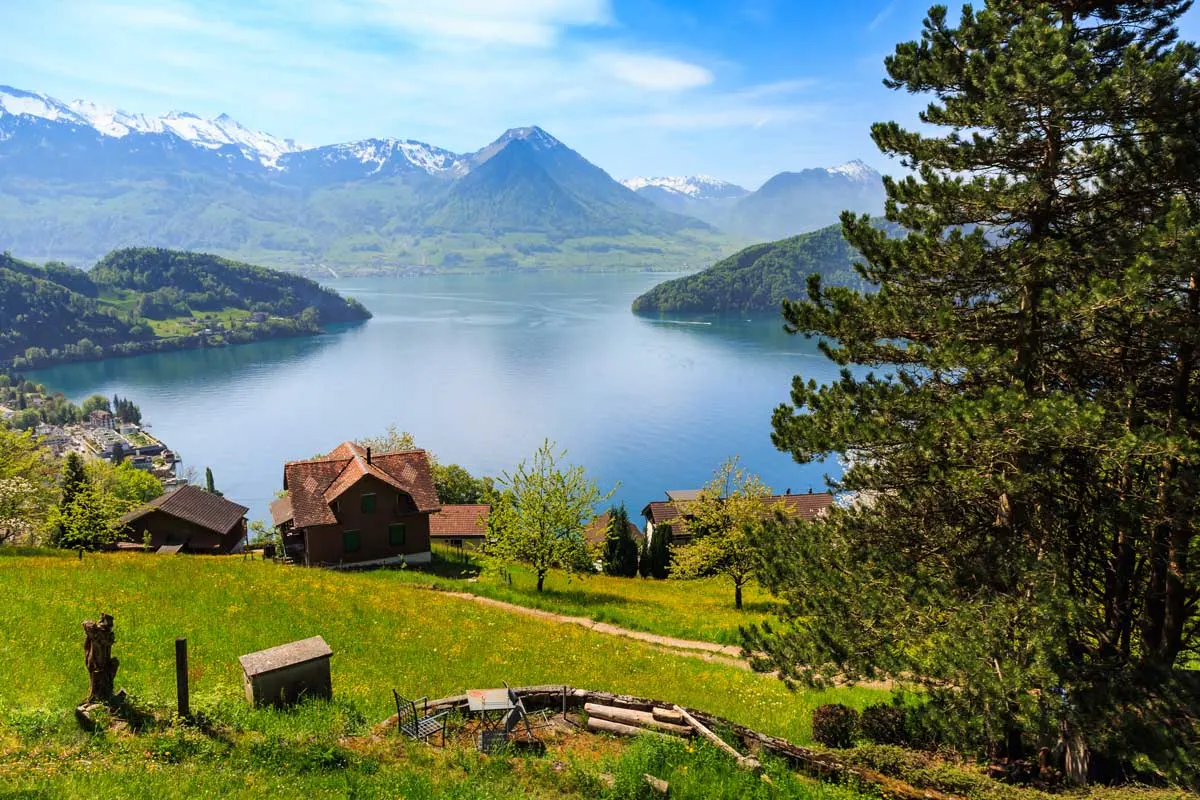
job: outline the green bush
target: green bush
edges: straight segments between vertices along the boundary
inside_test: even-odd
[[[819,706],[812,712],[812,740],[828,747],[847,748],[851,746],[858,728],[859,718],[858,712],[847,706],[840,704],[828,704]]]
[[[859,731],[862,737],[875,744],[888,745],[897,745],[910,744],[906,708],[893,704],[877,704],[864,708],[859,719]]]

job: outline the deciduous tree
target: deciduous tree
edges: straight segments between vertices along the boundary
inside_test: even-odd
[[[675,502],[681,516],[686,515],[691,540],[675,549],[671,561],[673,578],[692,578],[710,575],[726,576],[734,585],[736,609],[741,609],[743,604],[743,588],[755,578],[759,560],[759,544],[764,523],[775,514],[786,514],[786,507],[770,501],[771,491],[759,478],[741,467],[737,458],[729,458],[715,473],[714,477],[700,492],[695,500]]]
[[[536,572],[538,592],[543,590],[545,577],[553,567],[571,573],[591,571],[592,561],[584,536],[584,528],[595,517],[594,506],[610,497],[613,492],[602,493],[594,481],[588,479],[582,465],[565,466],[561,464],[566,451],[557,451],[553,443],[547,439],[530,460],[521,462],[514,471],[504,473],[498,481],[504,500],[493,510],[489,550],[501,558],[529,565]]]

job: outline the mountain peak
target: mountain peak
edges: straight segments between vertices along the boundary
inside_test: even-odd
[[[635,177],[622,181],[623,185],[634,191],[652,188],[694,199],[737,197],[743,196],[749,192],[738,185],[707,175],[699,174],[692,176]]]
[[[563,146],[561,142],[541,128],[536,126],[510,128],[492,144],[501,146],[515,140],[521,140],[527,142],[536,150],[543,150]]]
[[[104,137],[121,138],[132,133],[151,134],[170,134],[204,149],[216,149],[232,145],[248,160],[257,161],[266,166],[274,166],[281,155],[301,149],[294,142],[277,138],[265,133],[250,130],[226,115],[211,120],[187,111],[172,111],[160,117],[149,117],[83,100],[75,100],[68,104],[48,96],[0,85],[0,116],[6,114],[89,127]]]
[[[880,177],[878,172],[859,159],[855,159],[834,167],[828,168],[826,171],[832,175],[841,175],[854,180],[865,181],[874,180]]]

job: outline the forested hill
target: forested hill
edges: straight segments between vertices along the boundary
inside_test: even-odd
[[[357,300],[347,299],[309,279],[293,274],[237,262],[209,254],[153,248],[134,248],[115,251],[101,260],[87,275],[103,291],[127,290],[143,295],[142,306],[155,303],[184,303],[191,312],[239,309],[264,312],[280,316],[297,316],[310,307],[316,309],[320,322],[325,324],[366,319],[371,315]]]
[[[773,242],[751,246],[698,273],[662,283],[636,299],[633,304],[634,313],[673,312],[691,312],[708,313],[778,311],[784,299],[805,296],[808,275],[818,273],[828,283],[860,287],[862,280],[852,268],[858,253],[843,239],[839,223],[810,233]]]
[[[321,324],[367,319],[371,314],[357,301],[346,299],[308,279],[203,254],[156,249],[131,249],[113,252],[88,272],[58,263],[37,265],[0,254],[0,363],[26,369],[51,363],[183,348],[221,345],[282,336],[306,335],[319,332]]]
[[[127,342],[142,341],[153,336],[148,326],[136,324],[132,319],[121,317],[95,299],[49,278],[52,273],[38,266],[0,255],[0,360],[7,361],[31,349],[49,351],[76,347],[81,343],[89,349],[98,346],[103,348]],[[80,276],[87,277],[82,271],[73,270]]]

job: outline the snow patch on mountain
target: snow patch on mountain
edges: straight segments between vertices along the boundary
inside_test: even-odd
[[[722,197],[746,194],[746,190],[735,184],[706,175],[676,177],[634,177],[622,181],[623,185],[634,191],[648,187],[653,187],[695,199],[710,197]]]
[[[402,159],[414,167],[435,176],[449,175],[456,176],[464,174],[469,169],[464,156],[422,142],[389,138],[385,139],[372,139],[324,147],[323,159],[328,163],[351,160],[373,168],[367,174],[377,174],[396,158]]]
[[[304,149],[292,140],[283,139],[249,129],[224,114],[214,119],[208,119],[186,112],[172,112],[161,117],[149,117],[81,100],[65,103],[47,96],[0,85],[0,118],[5,114],[40,118],[50,121],[91,127],[104,136],[120,138],[132,133],[155,134],[170,134],[200,147],[215,149],[232,145],[242,152],[245,157],[271,167],[275,166],[280,156]]]
[[[825,170],[832,175],[840,175],[858,181],[864,182],[877,180],[881,177],[879,173],[860,160],[856,159]]]

